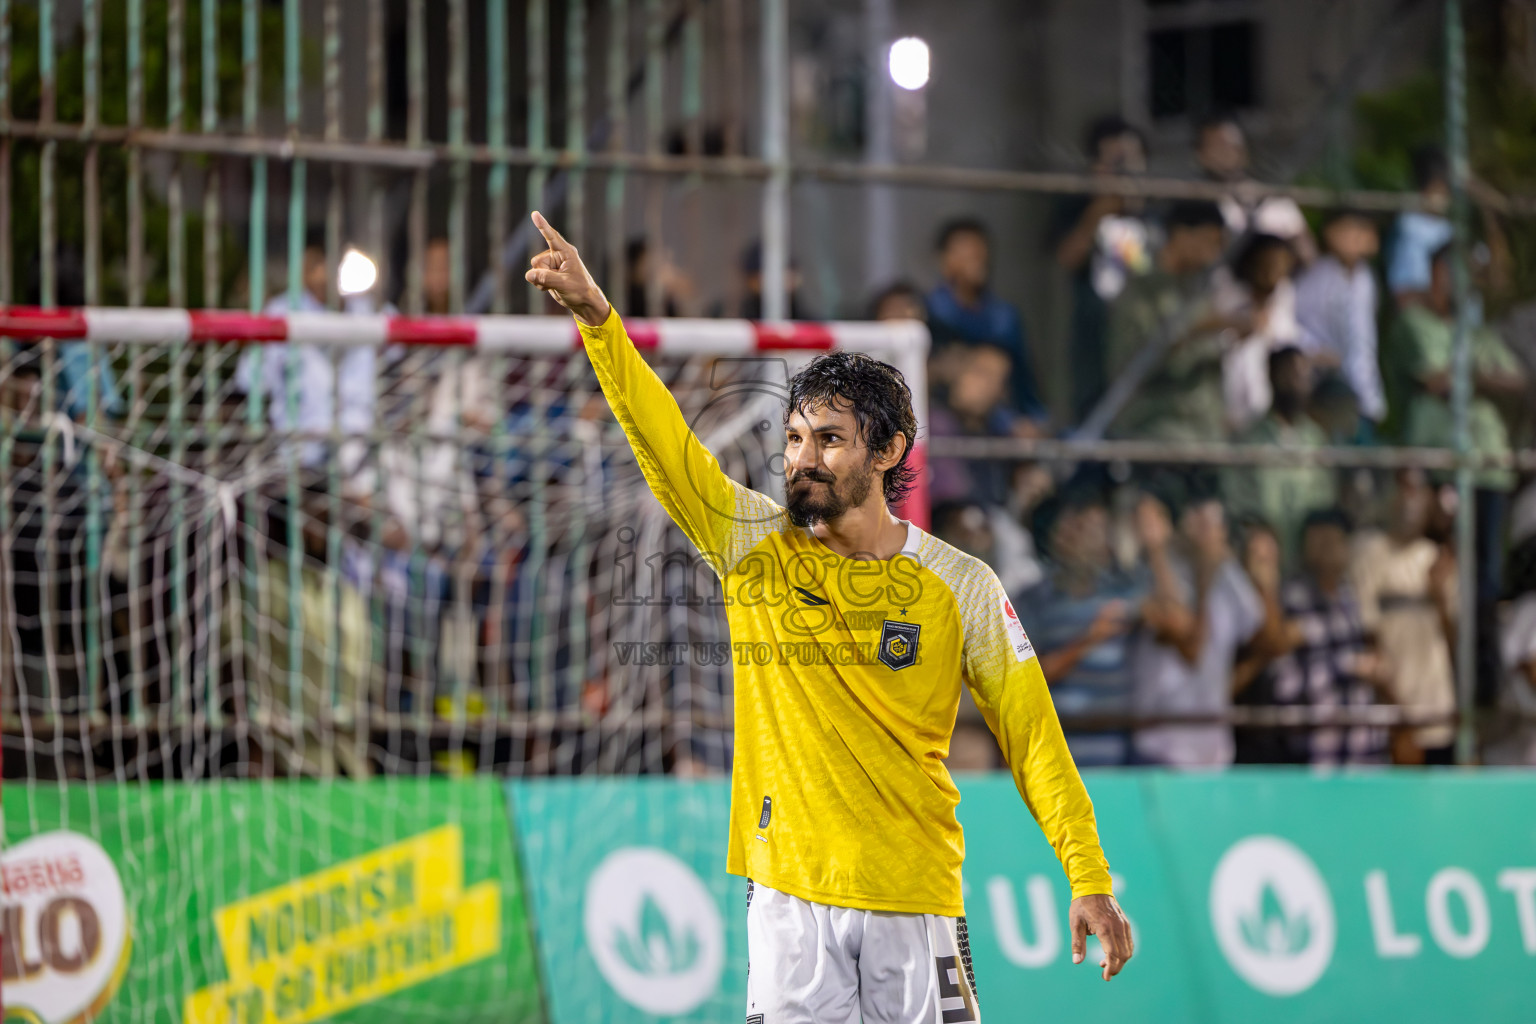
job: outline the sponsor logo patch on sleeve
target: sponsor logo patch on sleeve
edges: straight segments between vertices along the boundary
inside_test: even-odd
[[[1002,610],[1010,642],[1018,662],[1024,662],[1035,656],[1035,652],[1018,617],[1009,600],[1005,596],[1001,600]]]

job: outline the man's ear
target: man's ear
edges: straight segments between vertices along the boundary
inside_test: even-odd
[[[882,472],[888,471],[898,464],[907,448],[907,439],[904,433],[896,432],[891,441],[881,452],[877,453],[874,463],[874,468]]]

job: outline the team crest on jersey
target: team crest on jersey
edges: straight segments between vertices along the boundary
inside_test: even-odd
[[[884,620],[882,627],[878,656],[879,660],[892,670],[898,670],[911,666],[916,660],[921,625],[914,623]]]

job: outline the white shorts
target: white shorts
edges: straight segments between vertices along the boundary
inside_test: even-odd
[[[935,915],[868,911],[814,903],[748,882],[748,970],[746,1024],[938,1024],[968,1024],[980,1021],[965,919]]]

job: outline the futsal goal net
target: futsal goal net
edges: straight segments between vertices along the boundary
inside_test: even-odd
[[[568,319],[553,317],[424,318],[295,313],[282,317],[176,310],[10,310],[0,315],[7,352],[0,378],[3,401],[5,597],[12,626],[3,636],[7,777],[112,779],[496,772],[509,775],[725,772],[731,761],[730,668],[717,582],[649,492]],[[697,433],[735,479],[782,498],[783,401],[787,376],[820,350],[865,350],[900,367],[921,404],[927,335],[916,323],[768,324],[720,320],[661,320],[628,325]]]

